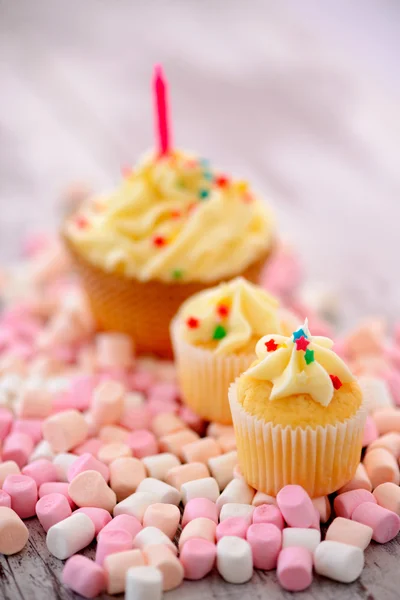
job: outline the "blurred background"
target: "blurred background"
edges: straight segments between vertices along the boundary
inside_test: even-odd
[[[347,322],[364,314],[383,313],[394,319],[400,306],[400,284],[397,277],[400,207],[400,73],[398,68],[400,4],[395,0],[339,0],[321,3],[317,0],[117,0],[1,0],[0,9],[0,262],[14,261],[25,232],[57,225],[60,215],[60,199],[68,183],[84,180],[96,191],[117,183],[122,165],[132,164],[153,142],[152,100],[149,86],[154,62],[162,62],[169,80],[175,145],[197,152],[225,170],[250,179],[276,211],[282,235],[298,250],[309,280],[338,291]]]

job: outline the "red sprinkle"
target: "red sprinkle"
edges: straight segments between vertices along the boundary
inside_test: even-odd
[[[219,187],[225,187],[228,185],[229,181],[228,177],[224,176],[225,175],[220,175],[215,178],[215,184]]]
[[[270,339],[269,341],[265,342],[265,346],[266,346],[268,352],[272,352],[277,350],[278,346],[274,339]]]
[[[342,383],[338,376],[334,375],[330,375],[331,380],[333,384],[335,390],[337,390],[341,388],[343,384]]]
[[[300,351],[300,350],[305,351],[307,350],[307,346],[309,345],[310,341],[308,340],[303,336],[301,336],[301,337],[295,340],[297,350]]]
[[[230,311],[230,307],[225,304],[221,304],[217,306],[217,312],[219,316],[223,317],[227,317]]]
[[[83,216],[77,216],[75,220],[76,226],[81,229],[83,229],[87,227],[88,225],[89,224],[87,219]]]
[[[198,318],[193,317],[189,317],[186,322],[187,326],[191,329],[194,329],[198,328],[200,323]]]
[[[154,237],[153,238],[153,244],[158,247],[162,247],[166,245],[167,241],[166,240],[163,236],[156,236]]]
[[[170,214],[171,218],[176,219],[180,218],[182,215],[181,211],[176,210],[172,210]]]

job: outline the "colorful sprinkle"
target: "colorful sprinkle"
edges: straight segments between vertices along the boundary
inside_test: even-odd
[[[236,182],[236,189],[237,189],[239,193],[244,193],[248,191],[248,189],[249,185],[247,181],[243,180],[239,180],[241,181]]]
[[[268,352],[273,352],[277,350],[278,349],[278,345],[275,341],[274,339],[271,339],[264,343]]]
[[[211,181],[213,178],[213,174],[209,171],[205,171],[203,174],[204,179]]]
[[[219,324],[215,327],[213,335],[213,337],[214,340],[220,340],[224,338],[227,334],[226,328]]]
[[[182,279],[183,275],[183,270],[181,269],[174,269],[172,272],[172,277],[177,280]]]
[[[203,159],[199,159],[199,161],[198,161],[201,166],[206,169],[210,166],[210,161],[208,159],[202,158]]]
[[[307,348],[306,352],[305,350],[304,358],[307,365],[308,365],[315,361],[314,355],[314,351]]]
[[[338,376],[334,375],[330,375],[330,376],[334,389],[337,390],[341,388],[343,384],[342,383]]]
[[[309,346],[310,341],[305,338],[307,337],[301,336],[295,340],[296,345],[296,349],[299,351],[306,351],[307,349],[308,344]]]
[[[166,245],[167,243],[165,237],[159,235],[153,237],[153,244],[158,247],[162,247]]]
[[[177,210],[172,210],[174,211],[171,211],[170,215],[172,219],[179,219],[182,215],[181,211]]]
[[[76,226],[80,229],[82,229],[86,228],[89,224],[88,220],[83,216],[77,216],[75,220],[75,222]]]
[[[253,202],[254,198],[254,196],[249,192],[244,192],[242,198],[244,203],[248,204]]]
[[[198,319],[194,317],[189,317],[186,321],[187,326],[191,329],[195,329],[199,327],[200,323],[199,319]]]
[[[307,337],[303,329],[301,328],[294,332],[293,333],[293,341],[295,341],[301,337],[303,337],[307,338]]]
[[[224,304],[219,304],[217,307],[217,311],[218,315],[224,318],[228,316],[230,311],[230,309],[228,305]]]
[[[206,189],[200,189],[198,193],[200,199],[204,200],[204,199],[208,198],[210,191]]]
[[[223,175],[219,175],[221,176],[217,176],[215,180],[215,184],[219,187],[225,187],[228,185],[229,181],[228,177],[227,177]]]

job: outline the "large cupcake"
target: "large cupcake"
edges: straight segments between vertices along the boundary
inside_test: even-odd
[[[255,488],[274,496],[285,484],[298,484],[304,487],[312,497],[322,496],[335,491],[352,478],[359,462],[365,418],[361,390],[345,363],[331,350],[333,342],[326,337],[311,336],[306,324],[288,337],[277,335],[268,335],[260,339],[256,347],[258,360],[230,387],[229,396],[237,442],[240,467],[247,482]]]
[[[127,173],[119,187],[109,194],[90,198],[66,222],[63,234],[82,277],[95,316],[101,329],[126,332],[134,338],[138,352],[152,352],[162,356],[170,355],[169,323],[183,301],[200,290],[237,275],[242,275],[252,281],[257,281],[261,270],[272,249],[274,238],[273,219],[268,208],[256,197],[246,182],[233,179],[213,170],[208,162],[180,151],[172,151],[165,155],[150,154],[131,172]]]
[[[228,424],[232,422],[228,399],[229,385],[244,371],[249,367],[256,357],[254,350],[257,341],[261,335],[268,333],[285,333],[288,323],[293,316],[280,310],[278,301],[260,287],[250,283],[240,276],[227,283],[222,283],[214,288],[200,292],[187,300],[182,306],[171,324],[171,333],[183,401],[204,419]]]

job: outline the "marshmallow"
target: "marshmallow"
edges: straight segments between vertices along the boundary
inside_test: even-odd
[[[123,593],[125,590],[127,573],[132,567],[135,570],[144,566],[145,564],[144,554],[138,549],[135,549],[108,555],[105,559],[103,566],[106,574],[107,586],[107,594],[116,594]],[[128,594],[124,597],[128,599]]]
[[[111,513],[116,504],[116,495],[108,486],[103,477],[98,471],[88,470],[80,473],[70,482],[68,489],[68,494],[78,507],[92,507],[103,508]]]
[[[191,520],[202,517],[209,519],[213,521],[217,524],[218,522],[218,511],[215,503],[208,499],[204,498],[192,498],[186,505],[184,509],[182,520],[182,525],[183,529]]]
[[[208,426],[206,431],[207,435],[213,437],[217,439],[224,435],[230,434],[234,434],[234,429],[232,425],[226,425],[215,422],[211,422]]]
[[[353,520],[346,519],[342,517],[338,517],[333,520],[326,533],[325,539],[341,542],[347,544],[356,546],[363,550],[367,548],[371,540],[373,532],[372,528],[368,526]]]
[[[111,522],[112,518],[109,512],[104,509],[100,508],[90,507],[85,507],[75,510],[74,514],[82,513],[87,515],[92,521],[95,528],[95,534],[96,536],[102,531],[105,526]]]
[[[182,449],[184,446],[195,441],[199,439],[199,436],[193,431],[188,429],[184,429],[177,432],[170,434],[164,436],[159,439],[160,450],[164,452],[169,452],[176,455],[179,458],[183,460]]]
[[[42,497],[37,501],[35,509],[38,519],[46,533],[50,527],[63,520],[71,516],[72,512],[70,505],[66,497],[61,494],[53,493]]]
[[[211,474],[217,481],[221,491],[225,489],[228,484],[233,478],[233,474],[234,468],[237,464],[237,451],[231,451],[231,452],[210,458],[208,461],[208,466]]]
[[[389,481],[399,485],[400,481],[400,473],[398,464],[394,456],[388,451],[383,448],[376,448],[367,452],[364,459],[364,465],[367,473],[372,485],[373,489],[382,483],[388,482]]]
[[[259,491],[257,491],[252,501],[252,505],[256,507],[257,507],[264,504],[272,505],[276,505],[276,498]]]
[[[198,479],[184,483],[181,487],[182,499],[184,506],[193,498],[206,498],[214,502],[216,502],[219,496],[219,487],[217,481],[211,477],[207,477],[202,479]]]
[[[207,465],[208,459],[221,455],[221,450],[219,445],[215,439],[211,437],[205,437],[182,446],[181,452],[184,462],[202,462]]]
[[[255,490],[249,486],[245,481],[238,479],[233,479],[226,487],[216,501],[217,507],[220,511],[224,504],[229,503],[249,504],[250,505],[252,501],[255,494]]]
[[[252,551],[249,543],[241,538],[232,536],[225,536],[217,543],[217,559],[216,563],[219,574],[229,583],[239,584],[247,582],[251,579],[253,571],[253,566]]]
[[[29,533],[27,528],[15,511],[8,507],[0,506],[0,553],[6,555],[11,555],[20,551],[26,544],[29,537]]]
[[[158,502],[163,503],[174,504],[177,506],[179,505],[181,498],[181,493],[174,487],[162,481],[152,478],[144,478],[140,483],[137,489],[138,492],[147,492],[152,493],[158,497]]]
[[[383,448],[391,453],[398,460],[400,457],[400,433],[396,432],[392,432],[383,435],[370,444],[367,450],[367,452],[377,448]]]
[[[73,449],[74,454],[79,456],[83,454],[88,453],[92,454],[94,457],[98,457],[98,453],[100,449],[104,444],[99,438],[91,437]],[[90,421],[89,421],[87,413],[84,416],[85,420],[89,423],[89,427],[91,427]],[[89,431],[89,435],[95,435],[96,431]]]
[[[27,383],[22,390],[19,398],[18,413],[18,417],[35,419],[45,418],[49,416],[52,410],[52,394],[42,385],[38,385],[33,382],[31,383]]]
[[[162,572],[158,568],[151,566],[142,566],[129,569],[126,576],[126,589],[125,600],[162,600],[163,578]]]
[[[40,459],[29,464],[22,469],[21,473],[30,477],[35,480],[38,488],[41,484],[47,482],[53,482],[58,480],[57,470],[53,463],[46,459]]]
[[[400,527],[400,519],[397,514],[377,504],[368,502],[360,504],[353,512],[352,519],[353,520],[368,526],[373,529],[372,538],[375,541],[383,544],[393,539],[399,533]]]
[[[117,504],[114,508],[113,513],[114,517],[123,514],[134,516],[142,523],[145,511],[151,504],[158,503],[158,496],[149,492],[135,492]]]
[[[8,475],[3,484],[3,491],[9,494],[11,501],[11,508],[17,513],[20,518],[28,518],[35,515],[35,508],[38,497],[38,492],[35,480],[28,476],[24,475]]]
[[[95,598],[105,590],[106,584],[105,574],[102,568],[97,564],[88,558],[81,555],[75,555],[68,559],[64,567],[62,575],[62,583],[76,593],[88,598]]]
[[[382,408],[377,410],[373,414],[373,418],[375,422],[379,435],[381,435],[392,432],[400,432],[400,408]]]
[[[170,453],[162,453],[148,456],[142,458],[142,462],[147,471],[148,475],[153,478],[165,481],[169,470],[179,466],[181,464],[178,458],[174,455]]]
[[[132,456],[132,450],[127,444],[119,442],[115,442],[111,443],[105,444],[100,447],[97,455],[99,460],[106,465],[111,465],[111,463],[120,458],[127,458]]]
[[[180,553],[180,561],[184,569],[184,578],[191,580],[198,580],[203,578],[213,569],[216,558],[216,547],[214,543],[204,539],[196,538],[187,540]]]
[[[171,468],[168,472],[165,478],[166,482],[181,491],[182,484],[199,479],[203,479],[209,477],[209,473],[208,469],[205,464],[199,463],[188,463],[190,464],[181,465]]]
[[[287,524],[292,527],[302,527],[306,528],[310,527],[315,519],[315,510],[311,500],[306,491],[300,485],[286,485],[278,493],[276,498],[278,506]]]
[[[118,368],[128,368],[132,365],[133,359],[133,346],[131,338],[125,334],[113,332],[108,332],[106,333],[101,333],[96,335],[95,342],[95,347],[97,363],[101,369]]]
[[[116,494],[118,502],[122,501],[136,491],[139,485],[146,477],[146,469],[139,459],[131,457],[122,457],[113,461],[109,466],[110,476],[110,486]]]
[[[45,440],[41,440],[35,447],[29,457],[29,461],[27,462],[32,462],[41,459],[45,459],[53,461],[55,456],[52,448],[49,443]]]
[[[74,514],[66,519],[57,523],[50,528],[47,533],[46,540],[47,547],[50,553],[60,560],[64,560],[81,550],[91,543],[95,534],[95,528],[92,521],[87,515],[81,513],[79,514]]]
[[[125,443],[129,436],[129,432],[126,428],[116,425],[106,425],[100,428],[98,433],[98,437],[104,444],[116,442]]]
[[[177,551],[175,546],[168,536],[161,531],[157,528],[153,526],[147,526],[137,533],[133,541],[134,547],[139,549],[143,551],[145,549],[149,546],[156,545],[164,545],[171,549],[176,556]]]
[[[249,527],[249,522],[247,518],[241,517],[229,517],[223,521],[218,524],[216,528],[216,537],[217,541],[226,536],[234,536],[246,539],[247,531]]]
[[[173,539],[177,531],[180,520],[180,512],[178,507],[173,504],[157,503],[149,506],[144,513],[143,522],[144,527],[152,526],[159,529],[171,539]]]
[[[376,504],[376,500],[374,496],[369,491],[362,489],[357,490],[352,490],[348,492],[341,494],[335,498],[334,503],[334,509],[336,516],[345,517],[343,518],[350,519],[354,511],[360,504],[367,502],[371,502]]]
[[[277,563],[277,578],[281,586],[286,590],[293,592],[298,592],[306,589],[312,584],[312,578],[313,558],[311,552],[307,549],[303,547],[297,547],[291,546],[283,549],[279,555]]]
[[[192,520],[186,525],[181,534],[179,541],[179,549],[182,549],[186,541],[193,538],[197,538],[206,539],[211,542],[215,543],[216,533],[216,523],[209,519],[203,517],[199,517]]]
[[[66,452],[83,442],[86,438],[88,434],[88,425],[83,415],[76,410],[67,410],[48,417],[43,423],[42,427],[43,437],[51,446],[54,452]]]
[[[381,378],[362,375],[364,376],[359,377],[358,382],[362,391],[365,404],[369,413],[373,413],[377,409],[393,407],[394,403],[386,382]]]
[[[3,441],[9,434],[11,430],[13,423],[13,415],[11,411],[6,408],[0,407],[0,441]]]
[[[75,508],[75,505],[68,493],[69,484],[64,482],[46,482],[41,485],[39,489],[39,498],[41,498],[48,494],[57,493],[64,495],[67,499],[72,509]]]
[[[55,466],[57,473],[57,480],[61,482],[68,482],[68,475],[67,475],[69,467],[79,458],[75,454],[69,453],[61,453],[56,455],[53,459],[53,465]]]
[[[338,494],[353,490],[360,489],[364,489],[370,492],[372,491],[372,485],[365,468],[363,464],[359,463],[356,470],[355,474],[352,479],[343,486],[338,490]]]
[[[395,484],[391,482],[381,483],[374,491],[373,494],[378,504],[384,508],[394,512],[400,517],[400,487]]]
[[[129,434],[127,441],[127,443],[135,457],[140,458],[157,454],[158,450],[158,445],[157,440],[153,433],[147,430],[136,430]]]
[[[365,424],[362,445],[364,448],[370,444],[378,438],[378,433],[377,428],[375,422],[371,416],[367,416],[366,422]]]
[[[318,574],[342,583],[350,583],[356,580],[360,575],[364,566],[364,554],[361,548],[336,541],[322,541],[314,552],[314,566],[315,570]]]
[[[267,523],[275,525],[278,529],[282,530],[284,526],[284,522],[281,511],[279,510],[277,506],[268,504],[263,504],[257,507],[253,507],[254,511],[252,515],[252,522],[256,524],[257,523]],[[224,508],[225,508],[224,506],[220,514],[222,514]]]
[[[81,473],[89,470],[93,471],[97,471],[103,477],[106,482],[108,482],[110,473],[108,467],[100,461],[88,453],[84,453],[69,467],[67,475],[68,481],[69,483],[77,476]]]
[[[136,517],[126,514],[121,514],[109,520],[99,532],[98,534],[99,536],[108,531],[123,530],[129,533],[132,538],[132,542],[136,535],[142,530],[142,526],[140,522]],[[95,510],[100,510],[98,509],[92,509]]]
[[[313,553],[314,551],[321,541],[321,535],[320,531],[312,528],[303,528],[289,527],[282,530],[282,548],[293,547],[303,547]]]
[[[25,433],[11,433],[4,441],[2,451],[2,461],[14,461],[21,468],[27,464],[29,457],[33,450],[34,444],[32,438]]]
[[[34,445],[40,442],[42,438],[42,419],[16,419],[13,424],[11,431],[11,434],[16,433],[23,433],[29,436],[32,440]]]
[[[275,525],[263,523],[252,524],[248,529],[246,536],[252,550],[254,567],[265,570],[270,570],[276,568],[277,559],[282,546],[282,533]]]
[[[98,537],[97,544],[95,562],[101,566],[103,566],[104,560],[108,555],[125,551],[132,549],[133,539],[129,532],[116,529],[114,530],[103,531]]]
[[[107,380],[100,383],[95,389],[93,393],[91,408],[91,413],[94,421],[98,426],[117,423],[119,422],[122,415],[124,404],[124,387],[116,381],[111,380]]]
[[[0,488],[2,487],[5,480],[8,475],[15,475],[20,474],[20,469],[16,462],[11,460],[9,461],[0,462]]]
[[[172,413],[161,413],[154,416],[151,422],[151,428],[154,434],[158,437],[162,437],[166,435],[172,434],[187,428],[185,423],[176,415]]]
[[[171,547],[161,544],[148,546],[145,551],[146,560],[149,565],[155,567],[161,571],[163,583],[163,590],[166,591],[177,588],[182,583],[184,574],[184,569],[180,562],[170,548]]]
[[[11,498],[9,494],[3,490],[0,489],[0,506],[11,508]]]
[[[252,522],[253,514],[256,508],[248,504],[232,503],[226,503],[221,507],[219,518],[221,523],[228,518],[237,517],[241,517],[245,519],[249,526]],[[217,507],[218,510],[218,504]]]

